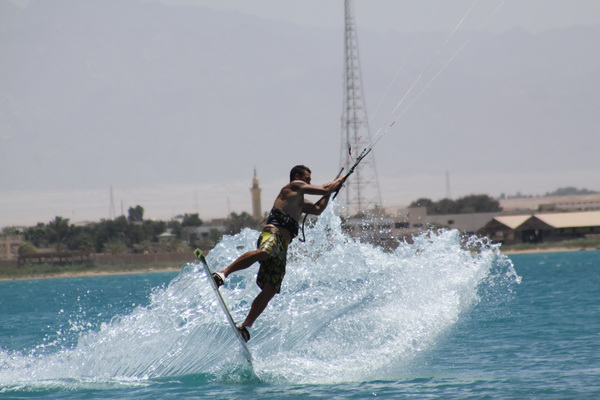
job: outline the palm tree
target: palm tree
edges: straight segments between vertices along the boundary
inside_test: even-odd
[[[64,243],[69,235],[70,231],[69,219],[61,218],[63,217],[56,216],[54,220],[49,222],[47,225],[47,236],[49,240],[49,243],[54,243],[57,251],[63,250],[65,246]]]

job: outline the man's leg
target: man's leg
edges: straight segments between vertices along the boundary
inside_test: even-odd
[[[265,309],[270,301],[275,295],[276,293],[275,289],[272,284],[266,283],[263,288],[263,290],[259,293],[255,299],[252,304],[249,312],[245,320],[241,325],[251,327],[255,321]]]
[[[268,256],[267,252],[261,249],[250,251],[243,254],[239,257],[230,265],[225,269],[222,272],[226,278],[231,273],[248,268],[256,262],[265,260]]]

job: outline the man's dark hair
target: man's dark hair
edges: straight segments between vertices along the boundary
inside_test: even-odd
[[[307,172],[310,173],[312,173],[310,169],[307,167],[303,165],[298,165],[294,167],[293,167],[290,172],[290,182],[294,180],[296,174],[301,174],[301,175]]]

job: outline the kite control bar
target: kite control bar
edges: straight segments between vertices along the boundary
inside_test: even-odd
[[[350,169],[349,169],[347,174],[343,177],[341,185],[338,188],[334,193],[333,198],[334,199],[336,198],[344,184],[349,177],[354,171],[360,163],[371,151],[373,147],[369,147],[364,149],[356,159],[354,163]],[[305,214],[301,227],[302,236],[301,240],[299,237],[300,242],[305,242],[305,235],[304,228],[307,216],[318,203],[327,196],[323,196],[320,200],[313,204],[312,208]],[[345,167],[342,167],[340,171],[336,177],[336,180],[342,173]]]
[[[368,148],[365,148],[357,158],[355,162],[344,177],[342,181],[342,183],[335,192],[333,198],[334,199],[336,198],[343,185],[348,178],[354,171],[361,161],[371,152],[372,148],[372,147]],[[342,169],[338,175],[338,177],[340,176],[342,171],[343,171],[343,166]]]

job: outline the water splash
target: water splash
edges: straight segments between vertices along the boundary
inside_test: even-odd
[[[489,291],[488,295],[507,290],[519,279],[508,259],[500,254],[498,247],[476,237],[462,237],[457,230],[429,232],[416,237],[413,244],[401,243],[394,252],[385,252],[379,248],[350,239],[342,234],[339,218],[334,213],[326,213],[308,236],[313,240],[308,246],[297,245],[292,247],[285,290],[261,322],[266,338],[256,343],[257,353],[265,356],[255,362],[263,379],[276,379],[304,383],[377,380],[397,378],[405,365],[419,353],[432,347],[438,338],[451,327],[480,300],[480,287],[496,286],[498,290]]]
[[[250,348],[254,356],[254,371],[248,371],[235,339],[229,330],[208,283],[196,264],[188,264],[168,286],[152,291],[149,306],[138,306],[130,314],[114,318],[97,329],[83,330],[75,346],[62,348],[53,353],[23,355],[13,352],[0,351],[0,386],[71,384],[141,384],[150,379],[205,373],[218,379],[244,380],[253,375],[266,382],[324,383],[398,378],[404,366],[422,352],[427,350],[484,296],[496,296],[509,292],[519,279],[509,260],[500,253],[498,247],[475,237],[462,237],[457,230],[429,232],[414,238],[414,244],[400,243],[396,251],[388,252],[350,238],[342,232],[340,218],[329,208],[307,232],[307,244],[295,241],[291,244],[286,278],[280,295],[276,296],[254,327]],[[231,276],[221,291],[236,320],[243,319],[258,289],[254,283],[257,266]],[[258,232],[248,229],[237,235],[225,237],[207,256],[212,269],[221,269],[245,251],[254,248]]]

